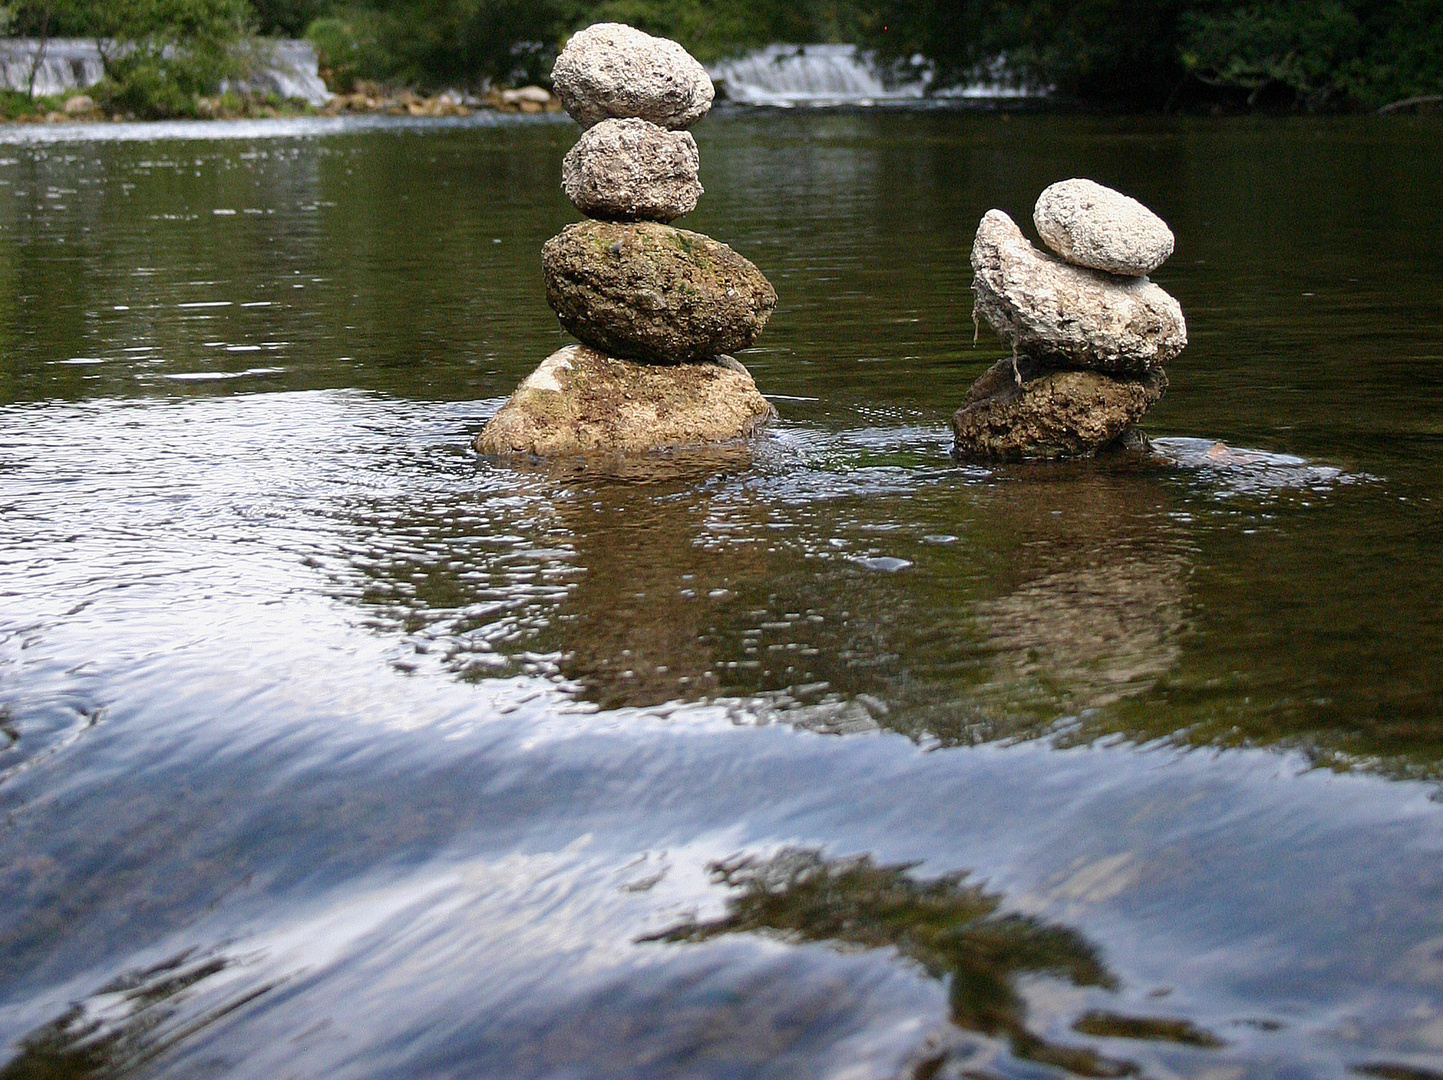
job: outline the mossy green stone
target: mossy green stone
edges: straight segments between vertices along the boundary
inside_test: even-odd
[[[612,356],[655,363],[686,363],[735,352],[750,346],[765,325],[778,299],[763,273],[725,244],[706,236],[654,222],[619,223],[589,220],[569,226],[543,246],[542,262],[548,301],[565,329],[586,344]]]

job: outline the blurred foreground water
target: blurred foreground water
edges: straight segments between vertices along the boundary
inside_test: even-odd
[[[543,300],[538,247],[574,215],[556,181],[575,128],[554,121],[311,121],[6,132],[0,150],[0,953],[0,1077],[712,1077],[1375,1076],[1416,1080],[1443,1075],[1443,592],[1440,127],[1430,120],[1131,120],[940,111],[720,113],[697,128],[707,195],[685,224],[730,243],[769,274],[782,301],[749,366],[783,421],[756,445],[618,463],[508,466],[476,458],[468,441],[521,378],[564,339]],[[998,205],[1024,224],[1043,185],[1084,174],[1139,196],[1172,223],[1179,250],[1154,277],[1183,302],[1193,339],[1148,426],[1154,452],[1059,465],[960,466],[949,459],[947,417],[1002,345],[972,341],[967,254],[978,217]]]

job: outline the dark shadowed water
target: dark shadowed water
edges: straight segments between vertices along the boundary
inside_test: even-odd
[[[556,181],[576,128],[556,121],[60,128],[0,138],[0,1078],[917,1077],[1438,1078],[1443,1064],[1443,161],[1438,120],[1150,120],[928,112],[718,113],[697,128],[707,195],[685,225],[726,240],[770,275],[782,300],[748,367],[783,419],[756,445],[599,465],[507,466],[475,457],[468,442],[522,376],[565,339],[544,302],[537,249],[574,215]],[[948,415],[1003,346],[973,339],[967,256],[977,219],[995,205],[1024,223],[1042,186],[1078,174],[1121,187],[1160,211],[1177,233],[1177,255],[1153,276],[1183,302],[1192,340],[1147,427],[1155,450],[1063,465],[965,466],[949,459]]]

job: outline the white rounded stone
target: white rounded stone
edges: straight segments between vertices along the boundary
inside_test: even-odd
[[[706,114],[714,98],[714,87],[704,68],[681,45],[618,23],[599,23],[574,34],[556,60],[552,73],[553,88],[569,114],[587,129],[607,118],[640,118],[671,130],[686,129]]]
[[[671,221],[693,210],[703,189],[698,179],[699,155],[695,140],[688,131],[669,131],[640,118],[608,119],[588,129],[563,160],[562,187],[569,200],[584,214],[594,218],[623,221],[636,220]]]
[[[1170,257],[1174,249],[1174,236],[1164,221],[1137,200],[1087,179],[1071,179],[1050,185],[1037,200],[1033,220],[1044,243],[1065,260],[1079,266],[1127,276],[1148,275]]]
[[[1117,375],[1140,375],[1159,367],[1176,357],[1187,344],[1186,324],[1178,301],[1144,276],[1124,280],[1090,269],[1071,265],[1034,247],[1008,215],[995,209],[983,216],[972,248],[974,319],[984,319],[1018,354],[1032,357],[1047,367],[1091,369]]]

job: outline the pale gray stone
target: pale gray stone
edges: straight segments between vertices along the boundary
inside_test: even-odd
[[[582,345],[571,345],[552,354],[519,387],[475,439],[474,446],[481,453],[496,455],[532,454],[544,457],[637,453],[726,442],[754,434],[777,415],[742,365],[709,362],[668,366],[649,365],[616,358]]]
[[[1088,368],[1112,373],[1139,374],[1161,366],[1179,354],[1187,344],[1186,325],[1178,301],[1144,277],[1119,279],[1097,271],[1074,266],[1035,248],[1006,213],[993,209],[983,216],[972,248],[974,319],[984,319],[1014,350],[1056,368]]]
[[[1048,370],[1025,356],[1015,364],[1010,358],[998,362],[974,383],[963,406],[953,415],[954,447],[959,456],[975,459],[1084,457],[1117,441],[1160,399],[1167,386],[1167,377],[1160,368],[1135,379],[1122,379],[1087,370]]]
[[[1163,220],[1137,200],[1087,179],[1072,179],[1055,183],[1043,191],[1034,208],[1034,222],[1044,243],[1062,258],[1076,265],[1127,276],[1147,275],[1164,263],[1174,250],[1174,236]]]
[[[562,187],[569,200],[586,216],[610,220],[648,220],[668,222],[693,210],[703,189],[698,180],[699,156],[695,141],[688,131],[669,131],[640,118],[606,119],[587,130],[562,161]]]
[[[707,113],[714,97],[714,87],[704,68],[681,45],[617,23],[597,23],[573,35],[555,62],[552,73],[553,88],[569,114],[586,129],[608,118],[640,117],[667,129],[686,129]]]

